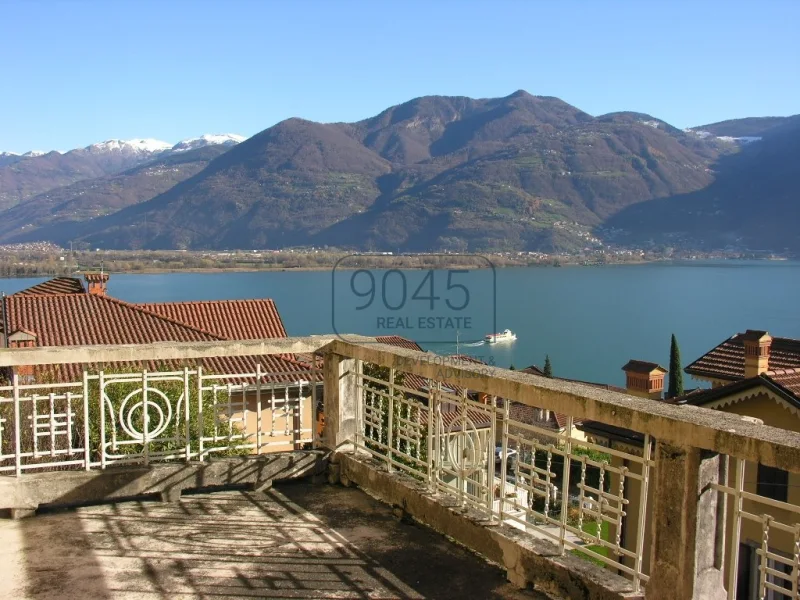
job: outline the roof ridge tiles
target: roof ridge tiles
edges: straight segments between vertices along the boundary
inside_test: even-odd
[[[131,303],[115,298],[107,296],[95,296],[104,300],[115,302],[159,319],[214,338],[218,340],[223,341],[229,339],[218,334],[192,325],[185,322],[168,317],[137,304]]]
[[[683,370],[688,374],[703,377],[708,377],[721,380],[734,381],[744,377],[744,365],[745,361],[744,348],[746,332],[736,334],[724,340],[687,365]],[[800,368],[800,339],[780,337],[772,337],[769,364],[770,370],[790,368]]]
[[[285,325],[274,300],[270,298],[221,300],[178,302],[144,303],[136,304],[142,309],[189,324],[197,328],[215,333],[226,339],[266,339],[283,338],[287,336]]]
[[[85,287],[79,278],[70,276],[57,276],[16,292],[10,296],[22,297],[29,296],[58,295],[56,296],[79,294],[86,293]]]

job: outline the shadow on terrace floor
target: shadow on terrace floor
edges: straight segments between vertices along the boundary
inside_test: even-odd
[[[532,599],[540,596],[516,590],[506,582],[503,572],[423,526],[398,522],[387,507],[355,489],[300,483],[285,484],[264,494],[246,491],[230,491],[184,496],[179,503],[129,502],[67,510],[20,521],[0,522],[0,558],[9,569],[0,584],[0,596],[9,598],[72,599],[285,598],[491,598]]]

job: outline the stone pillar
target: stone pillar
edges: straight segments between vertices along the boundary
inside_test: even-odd
[[[361,430],[359,419],[362,414],[362,401],[363,391],[357,384],[357,374],[361,372],[361,361],[326,352],[324,356],[323,376],[324,380],[324,407],[325,423],[322,443],[324,447],[337,452],[355,450],[354,444],[356,432]]]
[[[654,502],[652,519],[650,579],[646,587],[647,600],[675,599],[712,600],[726,598],[716,545],[718,538],[718,493],[709,486],[719,481],[720,457],[716,454],[704,452],[696,448],[677,446],[659,442],[656,446],[654,479],[649,501]]]

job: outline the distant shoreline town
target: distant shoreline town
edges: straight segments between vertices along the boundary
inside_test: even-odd
[[[592,250],[581,253],[556,253],[509,251],[466,254],[438,253],[351,252],[346,250],[325,248],[294,248],[274,250],[185,251],[179,250],[69,250],[47,243],[29,243],[0,246],[0,278],[52,276],[99,269],[119,273],[293,271],[342,270],[365,268],[428,269],[461,268],[477,269],[487,268],[586,266],[705,260],[791,260],[793,256],[746,250],[703,252],[694,251],[629,249],[624,248]]]

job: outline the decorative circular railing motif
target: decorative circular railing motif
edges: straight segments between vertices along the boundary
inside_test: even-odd
[[[147,411],[145,415],[145,405],[142,388],[130,392],[121,403],[119,410],[119,424],[123,431],[133,440],[144,441],[144,424],[146,419],[147,439],[153,439],[159,437],[171,423],[173,414],[171,401],[165,393],[157,389],[147,387]],[[138,401],[128,406],[138,396]],[[152,417],[156,417],[155,422]]]
[[[449,426],[449,431],[445,434],[443,424],[440,420],[439,427],[440,439],[446,439],[445,449],[447,460],[462,477],[466,477],[482,469],[485,465],[487,448],[485,448],[476,426],[468,414],[462,412]]]

